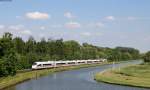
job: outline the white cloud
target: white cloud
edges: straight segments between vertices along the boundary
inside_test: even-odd
[[[90,37],[90,36],[94,37],[101,36],[104,34],[97,32],[84,32],[80,34],[83,36]]]
[[[65,27],[69,29],[74,29],[82,27],[81,26],[81,24],[77,22],[69,22],[65,24]]]
[[[51,25],[51,28],[60,28],[64,26],[60,24],[54,24],[56,25]]]
[[[115,17],[113,16],[108,16],[106,17],[105,18],[105,19],[109,20],[113,20],[111,21],[115,20]]]
[[[28,35],[32,35],[31,31],[29,30],[23,30],[22,29],[21,34]]]
[[[127,20],[150,20],[150,17],[138,17],[131,16],[127,17]]]
[[[130,17],[132,16],[126,18],[129,20],[136,20],[138,18],[134,17]]]
[[[7,32],[11,32],[13,34],[18,36],[19,34],[19,36],[22,35],[20,36],[25,35],[32,35],[31,31],[29,29],[25,28],[25,26],[20,24],[18,25],[12,25],[8,26],[7,30],[6,28]]]
[[[24,28],[24,25],[20,25],[22,24],[18,25],[12,25],[8,27],[8,29],[13,30],[20,30]]]
[[[40,27],[41,30],[45,30],[47,28],[43,26]]]
[[[94,25],[97,27],[104,27],[104,24],[102,22],[98,22]]]
[[[97,23],[93,22],[95,23],[90,23],[85,26],[88,28],[96,28],[94,27],[98,28],[101,28],[105,26],[102,22],[95,22]]]
[[[81,35],[85,36],[89,36],[93,35],[89,32],[84,32],[82,33],[81,34]]]
[[[27,14],[26,12],[26,17],[30,19],[38,20],[42,20],[49,19],[50,18],[49,14],[40,12],[28,12]]]
[[[4,25],[0,25],[0,29],[4,29],[6,27]]]
[[[70,12],[65,12],[64,15],[66,18],[71,19],[77,17],[75,16]]]
[[[95,36],[103,36],[103,33],[95,33]]]
[[[39,36],[41,38],[45,37],[46,36],[42,33],[40,33]]]

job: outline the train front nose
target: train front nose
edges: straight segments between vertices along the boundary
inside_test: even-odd
[[[32,65],[32,69],[36,69],[36,65]]]

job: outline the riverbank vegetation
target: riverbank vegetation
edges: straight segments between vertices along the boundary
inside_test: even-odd
[[[142,64],[140,65],[136,65],[123,68],[119,70],[118,69],[114,70],[109,70],[101,73],[97,73],[95,76],[95,79],[100,82],[102,81],[103,82],[114,84],[125,85],[130,86],[145,87],[150,88],[150,64]]]
[[[82,68],[93,67],[107,64],[111,64],[111,62],[103,62],[105,63],[95,64],[87,64],[75,66],[61,67],[59,68],[47,69],[32,71],[25,72],[19,73],[15,74],[17,75],[11,76],[0,78],[0,90],[4,88],[10,87],[11,86],[22,82],[27,80],[34,79],[38,78],[38,77],[46,75],[57,72],[69,70],[73,70]]]
[[[111,61],[116,60],[114,61],[127,60],[131,60],[136,59],[140,57],[139,52],[137,49],[125,47],[120,47],[112,48],[95,46],[87,43],[80,44],[76,41],[71,40],[69,41],[63,41],[63,39],[54,40],[50,38],[47,40],[46,41],[43,37],[41,40],[42,41],[36,41],[32,36],[26,41],[19,37],[12,37],[14,36],[10,33],[5,33],[0,39],[0,77],[2,77],[11,75],[15,75],[18,70],[30,69],[33,62],[39,61],[58,60],[72,60],[76,59],[80,60],[87,59],[94,59],[105,58]]]
[[[150,88],[150,51],[148,52],[144,55],[143,54],[144,62],[143,64],[131,66],[119,69],[118,71],[118,69],[105,71],[97,74],[96,73],[95,78],[97,81],[101,81],[114,84],[126,85],[131,86],[146,87]]]

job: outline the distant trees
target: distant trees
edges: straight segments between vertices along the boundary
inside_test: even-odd
[[[45,40],[43,37],[40,42],[39,40],[38,42],[32,37],[28,37],[30,38],[26,41],[22,40],[22,38],[18,37],[12,38],[12,34],[8,33],[5,33],[1,39],[0,37],[0,77],[2,76],[13,75],[15,74],[17,70],[19,70],[31,68],[32,63],[38,61],[58,60],[74,60],[89,59],[93,59],[106,58],[110,61],[116,61],[125,60],[136,59],[140,57],[139,52],[137,49],[125,47],[118,47],[111,49],[113,48],[101,47],[96,46],[86,43],[80,44],[76,41],[72,40],[67,41],[63,41],[63,39],[53,40],[51,39]],[[148,59],[149,58],[146,58],[146,62]]]
[[[72,40],[70,41],[65,41],[64,44],[64,59],[72,60],[75,59],[80,59],[81,57],[79,53],[81,53],[81,49],[80,51],[81,47],[80,44],[77,42]]]
[[[150,51],[148,52],[144,55],[144,61],[150,63]]]
[[[23,38],[17,37],[13,39],[14,48],[16,51],[16,53],[23,54],[25,54],[25,42],[21,39]]]
[[[82,54],[83,52],[82,57],[85,59],[93,59],[100,58],[96,56],[98,55],[96,47],[92,45],[85,43],[83,43],[82,50]]]
[[[108,59],[111,60],[119,61],[122,60],[129,60],[133,59],[131,60],[135,59],[140,58],[140,54],[138,50],[133,48],[125,47],[117,47],[113,49],[110,49],[106,50],[106,52],[108,55]]]

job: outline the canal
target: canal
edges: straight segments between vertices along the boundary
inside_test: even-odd
[[[133,87],[124,86],[108,84],[104,83],[98,83],[95,81],[94,80],[94,74],[101,71],[114,67],[126,66],[128,65],[141,63],[141,61],[131,61],[129,62],[123,62],[119,64],[111,65],[106,65],[95,67],[85,68],[77,70],[73,70],[69,71],[60,72],[46,76],[35,79],[30,80],[19,84],[15,86],[9,88],[4,90],[150,90],[150,89],[141,88]]]

